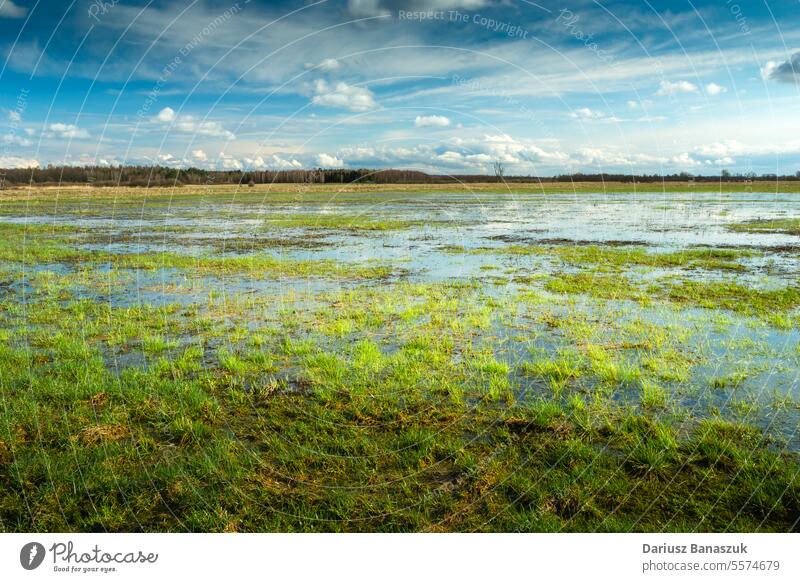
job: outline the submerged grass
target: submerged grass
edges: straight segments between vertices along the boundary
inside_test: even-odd
[[[743,271],[747,268],[736,260],[753,256],[756,251],[741,249],[690,248],[677,251],[663,252],[655,252],[643,247],[617,247],[593,245],[572,245],[566,244],[557,246],[543,245],[509,245],[501,247],[486,247],[469,252],[477,254],[535,255],[555,257],[567,264],[579,266],[590,265],[598,269],[617,269],[628,266],[640,266],[656,268],[677,268],[734,271]],[[461,252],[458,248],[451,252]]]
[[[546,282],[545,288],[553,293],[570,294],[583,294],[598,298],[614,300],[633,300],[649,306],[654,300],[668,301],[678,305],[728,311],[765,320],[780,328],[791,328],[796,324],[797,316],[793,314],[800,306],[800,287],[788,286],[775,289],[760,289],[730,281],[707,281],[663,279],[655,282],[639,282],[623,275],[608,275],[601,270],[558,274]]]
[[[403,273],[402,269],[374,261],[363,262],[359,264],[328,260],[306,260],[280,259],[267,254],[253,254],[237,256],[200,255],[196,256],[171,252],[116,253],[88,250],[71,245],[69,235],[73,235],[78,229],[67,227],[54,227],[42,225],[21,225],[0,223],[0,262],[33,266],[52,263],[83,264],[98,266],[107,264],[119,269],[140,269],[144,270],[175,269],[211,275],[244,274],[253,277],[286,277],[297,278],[318,277],[380,279]]]
[[[538,350],[522,364],[523,378],[550,383],[556,390],[520,400],[514,367],[498,354],[472,342],[476,332],[488,323],[474,314],[480,290],[469,286],[405,285],[398,289],[370,291],[362,299],[350,292],[334,293],[312,319],[318,327],[345,317],[357,323],[360,339],[336,344],[304,331],[309,312],[296,313],[258,330],[228,328],[224,344],[214,348],[213,335],[194,332],[193,343],[182,348],[177,340],[193,327],[186,307],[121,309],[86,300],[64,304],[50,299],[35,307],[35,324],[52,330],[47,336],[17,326],[13,341],[0,342],[0,483],[0,518],[6,531],[115,531],[632,531],[685,530],[785,531],[794,527],[800,506],[797,460],[773,447],[757,428],[724,420],[700,421],[692,431],[679,430],[659,413],[671,404],[668,393],[628,356],[659,345],[580,344],[552,356]],[[641,394],[641,412],[619,406],[602,391],[583,393],[583,381]],[[123,344],[154,356],[143,366],[112,367],[104,355]],[[558,328],[584,337],[592,331],[569,325]],[[230,312],[231,306],[218,306],[208,316]],[[499,317],[505,308],[497,303],[490,318]]]
[[[378,219],[370,215],[347,215],[339,213],[323,213],[313,214],[294,213],[280,215],[270,214],[265,220],[265,228],[297,228],[351,231],[382,231],[403,230],[419,226],[440,224],[433,221],[385,219]]]
[[[728,225],[728,229],[736,232],[759,233],[773,233],[786,234],[800,236],[800,218],[782,218],[780,219],[766,219],[747,221]]]

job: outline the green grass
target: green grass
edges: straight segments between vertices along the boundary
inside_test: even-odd
[[[668,301],[677,305],[705,308],[711,310],[724,310],[765,320],[784,328],[793,326],[793,313],[800,305],[800,287],[790,286],[773,289],[760,289],[730,281],[661,279],[652,283],[640,283],[622,274],[610,275],[600,271],[584,271],[577,273],[564,273],[556,275],[546,282],[545,287],[550,292],[562,294],[580,294],[603,299],[636,301],[646,305],[656,300]]]
[[[363,339],[350,346],[321,348],[276,334],[248,334],[240,348],[218,348],[216,365],[198,365],[209,354],[197,346],[186,347],[181,356],[142,369],[128,368],[118,374],[96,359],[109,332],[136,320],[149,346],[167,342],[154,334],[166,325],[182,327],[179,307],[130,311],[85,302],[53,309],[46,321],[62,331],[55,340],[29,351],[0,344],[1,393],[0,450],[3,464],[0,514],[5,530],[216,531],[649,531],[677,518],[668,529],[786,530],[794,521],[800,498],[794,461],[762,444],[759,431],[735,423],[705,422],[688,435],[647,414],[634,415],[604,399],[542,397],[529,401],[508,400],[513,368],[486,351],[465,349],[463,328],[443,332],[448,341],[424,335],[427,316],[401,335],[399,349],[387,352],[381,341]],[[583,356],[566,351],[553,360],[533,359],[525,372],[548,380],[567,382],[593,377],[600,381],[635,381],[607,369],[621,364],[596,345]],[[418,299],[437,302],[444,311],[454,306],[445,297],[471,298],[470,290],[417,288]],[[666,390],[643,380],[643,409],[663,410],[667,403]],[[382,316],[379,329],[395,319],[374,301],[360,307]],[[268,379],[280,368],[297,370],[288,380]],[[68,331],[82,327],[86,339]],[[468,309],[469,302],[458,302],[456,309]]]
[[[0,262],[15,263],[26,265],[57,263],[79,264],[93,266],[109,264],[118,269],[154,270],[161,269],[176,269],[210,275],[245,274],[253,278],[276,277],[305,278],[311,277],[381,279],[403,273],[402,269],[372,261],[357,264],[328,260],[297,260],[276,258],[267,254],[258,254],[238,256],[203,255],[195,256],[170,252],[148,252],[121,254],[80,249],[69,244],[68,234],[75,234],[75,229],[37,225],[17,225],[0,223]]]
[[[796,401],[779,389],[762,407],[741,374],[765,366],[783,380],[791,374],[800,352],[794,343],[784,352],[766,340],[794,328],[800,298],[795,287],[758,287],[738,280],[752,251],[695,249],[659,254],[641,247],[557,246],[517,252],[556,258],[558,266],[530,272],[499,265],[515,284],[500,291],[480,274],[462,281],[416,282],[393,264],[284,259],[265,254],[189,256],[179,252],[122,254],[82,249],[77,241],[106,236],[80,228],[0,225],[0,531],[788,531],[796,528],[800,507],[800,463],[797,452],[784,447],[778,427],[795,419]],[[317,227],[334,230],[395,231],[413,225],[346,214]],[[107,214],[108,194],[91,191],[76,209],[83,214]],[[267,282],[301,281],[275,292],[249,292],[245,284],[256,278]],[[276,214],[266,228],[313,227],[314,213],[291,222]],[[724,362],[716,355],[711,331],[729,342]],[[681,269],[679,276],[641,277],[648,269]],[[137,214],[142,200],[121,199],[119,211]],[[274,201],[305,201],[306,194],[282,193]],[[153,291],[131,300],[143,281]],[[304,283],[315,278],[327,278],[320,290]],[[368,194],[389,201],[397,193]],[[308,199],[330,195],[313,189]],[[218,194],[233,203],[230,189]],[[179,193],[176,200],[197,200]]]
[[[124,309],[84,300],[66,303],[42,298],[35,324],[51,330],[47,336],[28,335],[27,350],[20,344],[33,329],[0,344],[0,454],[2,458],[0,516],[5,530],[126,531],[463,531],[650,531],[678,517],[668,529],[787,530],[800,504],[795,461],[760,443],[760,432],[737,424],[701,424],[699,430],[680,434],[668,422],[649,415],[668,406],[668,393],[623,354],[596,343],[550,356],[537,350],[522,366],[522,377],[500,357],[471,343],[485,323],[484,317],[473,317],[480,291],[470,286],[405,285],[398,289],[372,290],[362,297],[346,290],[329,298],[331,309],[282,314],[277,332],[228,328],[225,338],[240,338],[238,344],[203,348],[214,340],[195,331],[195,344],[180,348],[171,338],[193,329],[191,310],[178,306]],[[562,390],[581,390],[585,382],[640,390],[643,413],[635,415],[598,392],[592,398],[560,396]],[[353,343],[328,343],[323,333],[309,337],[304,330],[346,315],[374,333]],[[111,339],[156,355],[169,350],[175,357],[117,370],[103,361]],[[514,397],[520,378],[559,386],[532,400]],[[596,333],[577,322],[557,328],[582,337]],[[230,304],[213,304],[209,317],[232,313]],[[646,350],[670,343],[656,337]],[[509,306],[493,304],[494,318]]]
[[[278,215],[271,214],[265,220],[265,228],[299,228],[350,231],[384,231],[403,230],[422,225],[439,223],[414,220],[378,219],[370,215],[347,215],[336,212],[329,214],[308,214],[298,213]]]
[[[800,218],[787,218],[783,219],[766,219],[749,221],[728,225],[729,230],[736,232],[759,233],[776,233],[800,236]]]
[[[752,256],[756,253],[750,250],[699,248],[693,248],[669,252],[653,252],[643,247],[611,247],[595,245],[575,245],[565,244],[556,246],[542,245],[529,246],[511,245],[500,247],[487,247],[470,251],[474,254],[490,253],[495,254],[552,256],[567,264],[579,266],[590,265],[600,270],[614,270],[628,266],[639,266],[664,269],[669,268],[700,269],[730,271],[743,271],[747,268],[736,260]]]
[[[332,260],[302,260],[280,259],[267,255],[254,255],[223,257],[206,255],[202,256],[192,256],[173,253],[140,253],[125,255],[111,255],[105,254],[93,255],[88,258],[97,262],[109,262],[117,268],[150,270],[163,269],[177,269],[212,275],[244,274],[255,278],[274,277],[306,278],[311,277],[345,278],[382,279],[401,273],[402,270],[387,265],[369,261],[361,264],[345,263]]]

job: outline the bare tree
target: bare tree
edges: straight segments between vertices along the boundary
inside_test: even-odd
[[[496,160],[493,164],[494,173],[496,177],[500,180],[502,180],[504,176],[505,170],[504,166],[500,160]]]

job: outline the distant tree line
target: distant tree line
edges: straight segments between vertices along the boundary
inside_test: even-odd
[[[220,171],[195,168],[179,169],[161,166],[82,167],[66,166],[48,166],[44,168],[12,169],[0,169],[0,188],[27,185],[88,184],[100,186],[133,186],[148,187],[194,185],[216,185],[233,184],[248,185],[278,183],[333,183],[418,184],[496,182],[510,183],[529,182],[612,182],[641,183],[689,181],[704,182],[744,182],[756,180],[800,180],[800,171],[793,175],[760,174],[733,174],[724,170],[718,175],[696,176],[685,172],[667,175],[657,174],[594,174],[578,173],[557,175],[553,177],[519,176],[506,176],[501,166],[495,167],[493,175],[438,175],[412,170],[390,169],[379,170],[365,169],[311,169],[248,171]]]

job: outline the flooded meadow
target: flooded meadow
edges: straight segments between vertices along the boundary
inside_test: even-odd
[[[101,194],[55,189],[0,198],[0,529],[11,531],[788,531],[800,528],[800,193],[714,192],[340,192],[288,192],[242,188]]]

